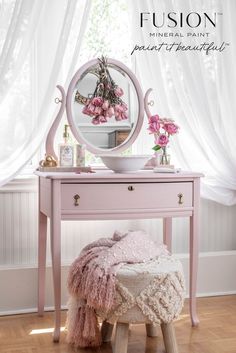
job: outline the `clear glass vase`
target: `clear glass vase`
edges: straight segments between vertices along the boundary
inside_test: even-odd
[[[161,154],[159,154],[159,165],[170,165],[170,154],[167,153],[167,147],[165,146],[166,147],[162,147],[161,152]]]

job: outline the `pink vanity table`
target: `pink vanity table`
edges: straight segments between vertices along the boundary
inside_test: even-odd
[[[38,289],[38,311],[41,316],[44,312],[47,218],[50,217],[50,230],[55,306],[55,319],[54,342],[59,341],[60,333],[61,287],[61,220],[99,220],[164,218],[163,237],[164,242],[171,251],[172,217],[190,217],[190,314],[193,327],[198,324],[196,309],[196,293],[198,250],[200,182],[201,174],[188,172],[174,173],[155,173],[151,170],[143,170],[130,173],[115,173],[110,170],[96,170],[96,173],[84,173],[80,174],[63,172],[59,169],[55,172],[36,171],[39,178],[39,204]],[[152,89],[148,90],[144,97],[139,83],[134,73],[122,63],[115,59],[94,59],[84,64],[73,76],[66,95],[63,87],[57,86],[61,93],[61,98],[55,102],[62,102],[59,112],[48,134],[46,142],[46,155],[58,159],[54,149],[54,136],[66,106],[67,119],[74,136],[78,142],[86,145],[87,150],[96,155],[120,153],[130,147],[140,133],[143,123],[145,109],[147,116],[151,116],[148,106],[148,97]],[[104,124],[93,125],[92,117],[83,112],[84,106],[91,103],[91,92],[99,92],[98,88],[102,91],[106,88],[106,95],[99,95],[106,98],[113,94],[109,101],[110,107],[122,107],[118,104],[124,104],[128,107],[126,120],[120,121],[115,114],[107,118]],[[118,146],[111,148],[106,144],[110,133],[127,129],[131,132],[124,141]],[[122,87],[125,93],[122,97],[124,101],[119,100],[114,92],[114,87]],[[108,85],[103,79],[113,78]]]
[[[116,174],[108,169],[91,174],[57,173],[35,172],[39,177],[39,248],[38,307],[38,311],[41,316],[44,310],[45,282],[46,242],[47,218],[50,217],[50,230],[53,274],[55,307],[55,322],[54,341],[58,341],[60,336],[61,285],[61,220],[92,220],[162,218],[164,219],[164,227],[163,238],[169,249],[171,248],[172,217],[190,217],[190,314],[193,327],[198,324],[196,309],[196,290],[198,255],[199,211],[200,189],[200,179],[202,175],[198,173],[184,172],[173,174],[159,174],[144,170],[138,172],[126,174]]]

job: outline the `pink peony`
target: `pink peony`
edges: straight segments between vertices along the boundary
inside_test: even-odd
[[[92,99],[92,103],[93,105],[101,107],[103,105],[103,101],[104,102],[102,97],[95,97]]]
[[[160,118],[159,115],[155,114],[157,115],[154,115],[150,117],[149,117],[148,121],[149,119],[149,123],[156,122],[160,122]]]
[[[124,93],[122,88],[118,87],[116,87],[114,91],[114,92],[117,97],[121,97]]]
[[[106,117],[102,115],[99,115],[98,118],[100,123],[106,123],[107,121]]]
[[[109,118],[109,115],[108,110],[103,110],[101,114],[99,114],[105,116],[103,117]]]
[[[176,134],[178,132],[179,128],[179,126],[172,122],[165,122],[163,126],[163,129],[170,135]]]
[[[100,122],[98,118],[99,117],[96,117],[92,119],[92,124],[96,125],[100,124]]]
[[[115,117],[116,121],[121,121],[122,119],[121,114],[119,113],[115,113]]]
[[[109,101],[107,100],[106,99],[102,105],[102,109],[104,110],[107,110],[109,107]]]
[[[122,113],[124,111],[124,107],[120,104],[116,104],[114,108],[115,112],[120,113]]]
[[[149,125],[148,129],[150,133],[155,133],[159,132],[160,126],[159,122],[151,122],[153,123],[149,123]]]
[[[148,129],[150,133],[158,133],[160,129],[160,119],[158,115],[154,115],[152,116],[148,119],[149,121],[149,125]]]
[[[161,147],[165,147],[168,144],[169,140],[168,136],[167,136],[164,134],[160,134],[155,141],[155,143]]]
[[[114,113],[114,108],[111,106],[110,106],[107,111],[109,117],[112,117],[113,116],[115,112]]]
[[[102,112],[102,108],[98,106],[96,106],[94,110],[94,114],[96,115],[100,115]]]
[[[91,103],[90,103],[84,107],[82,111],[84,112],[82,113],[92,116],[92,115],[96,115],[95,112],[96,106]]]
[[[92,113],[94,113],[96,107],[93,103],[89,103],[88,108],[88,110]]]
[[[88,110],[88,106],[84,106],[83,111],[82,109],[83,114],[84,114],[92,116],[93,114],[93,112],[92,114],[89,108]]]
[[[128,117],[126,113],[126,112],[122,113],[121,112],[121,116],[122,120],[124,120],[128,119]]]
[[[122,102],[121,107],[122,105],[123,111],[127,111],[128,109],[127,105],[125,104],[127,103]]]

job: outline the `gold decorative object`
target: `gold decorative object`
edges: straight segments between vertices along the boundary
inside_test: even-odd
[[[80,197],[77,193],[75,196],[74,194],[74,204],[75,206],[79,206],[79,201]]]
[[[39,164],[42,167],[56,167],[57,165],[57,161],[50,155],[46,155],[44,160],[41,160]]]
[[[177,195],[179,199],[178,203],[181,204],[183,204],[183,195],[184,194],[180,193]]]

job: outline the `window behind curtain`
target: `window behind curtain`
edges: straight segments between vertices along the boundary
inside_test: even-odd
[[[93,0],[87,28],[82,45],[77,63],[74,72],[87,61],[104,55],[121,61],[132,69],[132,63],[130,53],[131,43],[127,5],[125,0]],[[35,119],[39,100],[42,94],[40,91],[40,82],[43,78],[44,73],[43,66],[43,61],[47,59],[47,52],[46,48],[51,45],[47,41],[47,36],[42,33],[38,33],[21,73],[19,77],[20,83],[20,89],[15,92],[15,96],[14,104],[23,104],[25,108],[24,113],[25,119],[31,120]],[[39,160],[43,158],[45,150],[44,144],[29,163],[22,173],[27,174],[31,172],[37,167]],[[61,80],[58,84],[64,82],[70,64],[69,54],[62,63]],[[56,146],[61,140],[63,126],[66,121],[65,113],[56,137]],[[68,45],[73,48],[77,34],[73,29],[68,41]],[[88,152],[86,157],[88,163],[98,164],[101,162]],[[38,57],[39,49],[45,47],[45,57]],[[6,103],[3,109],[11,109],[11,106]],[[50,30],[49,26],[45,29],[45,33]],[[76,26],[72,23],[72,28]],[[16,125],[17,123],[17,115],[16,117]],[[19,126],[19,134],[21,133]]]

